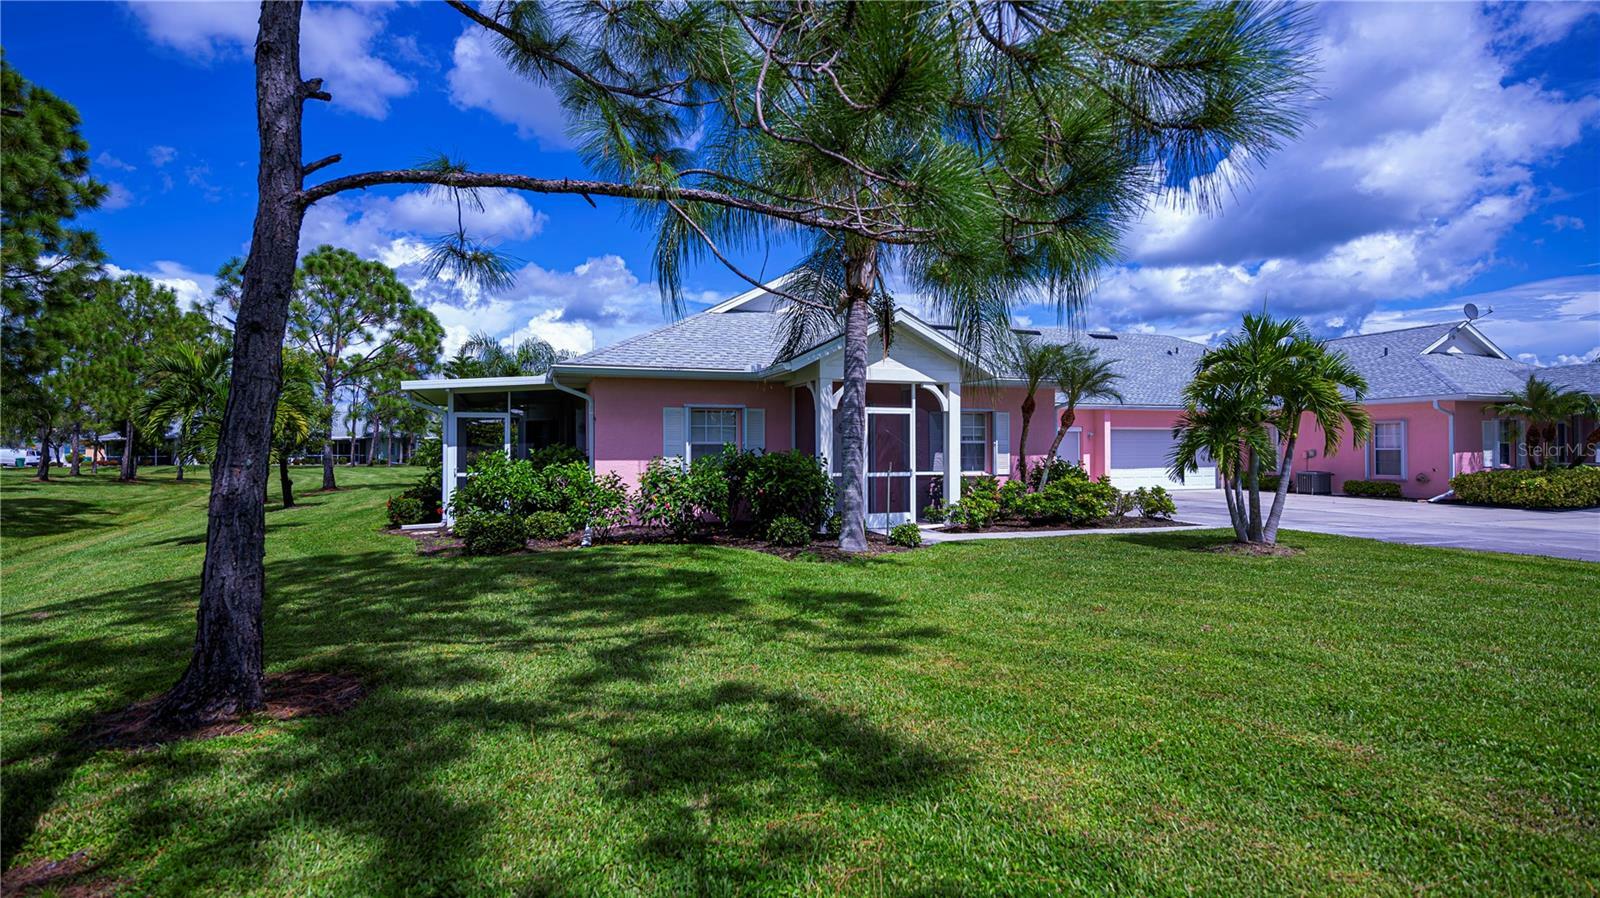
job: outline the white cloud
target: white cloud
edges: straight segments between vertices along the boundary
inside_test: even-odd
[[[1535,212],[1551,192],[1537,181],[1538,169],[1578,142],[1600,118],[1600,95],[1568,96],[1537,81],[1515,80],[1512,69],[1525,47],[1561,40],[1583,14],[1534,10],[1540,3],[1488,11],[1466,4],[1330,4],[1319,7],[1319,90],[1325,99],[1313,106],[1307,133],[1254,171],[1252,185],[1232,198],[1217,217],[1172,204],[1160,203],[1131,229],[1125,244],[1130,263],[1105,272],[1086,312],[1089,321],[1114,328],[1150,323],[1167,332],[1202,333],[1236,324],[1241,312],[1262,308],[1304,316],[1329,331],[1370,316],[1378,309],[1409,305],[1461,288],[1498,264],[1496,249],[1508,233]],[[1564,217],[1555,227],[1576,227],[1575,220]]]
[[[136,170],[134,166],[120,159],[106,151],[102,151],[94,160],[95,164],[112,170],[129,171]]]
[[[1549,225],[1556,231],[1571,230],[1582,231],[1585,227],[1585,220],[1579,217],[1562,214],[1558,214],[1547,219],[1545,223]]]
[[[148,152],[148,156],[152,163],[158,168],[164,166],[173,160],[178,155],[178,151],[173,147],[162,145],[154,145],[149,148]]]
[[[318,4],[303,8],[301,34],[302,72],[306,78],[324,78],[324,89],[333,95],[333,106],[375,119],[386,118],[391,100],[411,94],[416,83],[378,55],[375,46],[388,12],[388,4],[366,3],[351,5]],[[257,4],[234,2],[150,2],[139,0],[129,5],[153,41],[167,46],[200,63],[249,55],[256,39],[259,11]]]
[[[427,249],[414,237],[432,238],[456,229],[456,205],[446,192],[422,188],[393,197],[366,195],[355,197],[337,196],[320,202],[307,211],[302,229],[301,248],[306,252],[324,243],[347,248],[363,256],[380,258],[392,267],[420,261]],[[533,209],[520,194],[494,188],[477,192],[480,209],[463,199],[463,223],[472,238],[492,242],[529,239],[542,231],[549,217]]]
[[[1568,364],[1600,357],[1600,275],[1580,275],[1540,280],[1493,291],[1464,296],[1411,309],[1375,311],[1364,318],[1357,332],[1370,333],[1417,325],[1463,320],[1463,304],[1474,303],[1484,315],[1477,324],[1489,337],[1513,355],[1533,363]]]
[[[134,194],[121,184],[113,181],[107,183],[108,193],[99,208],[106,211],[116,211],[127,207],[134,202]]]
[[[567,149],[572,145],[565,132],[565,117],[556,94],[548,86],[534,82],[510,70],[496,52],[490,35],[482,29],[471,26],[456,39],[452,54],[452,65],[447,75],[452,103],[461,108],[485,110],[498,119],[516,127],[518,136],[524,139],[536,139],[545,149]]]
[[[150,268],[143,270],[128,269],[112,264],[106,266],[108,273],[115,277],[130,275],[140,275],[148,278],[157,284],[171,288],[177,294],[181,308],[198,309],[210,296],[216,282],[214,276],[193,271],[180,263],[167,260],[157,260]]]

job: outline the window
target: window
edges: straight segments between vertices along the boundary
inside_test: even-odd
[[[738,444],[738,409],[707,409],[697,408],[690,410],[689,444],[691,461],[721,453],[725,444]]]
[[[1403,422],[1380,422],[1375,424],[1373,440],[1374,475],[1380,477],[1404,477],[1404,431]]]
[[[987,470],[988,452],[988,413],[976,412],[964,412],[961,416],[961,471],[966,472],[983,472]]]

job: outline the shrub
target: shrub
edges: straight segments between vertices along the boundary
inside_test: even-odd
[[[773,522],[782,517],[794,518],[814,530],[820,526],[834,505],[834,486],[819,460],[797,451],[768,453],[759,451],[736,452],[728,451],[723,454],[723,466],[729,486],[729,504],[734,513],[746,515],[755,525],[758,532],[765,532]]]
[[[1540,509],[1584,508],[1600,506],[1600,468],[1584,466],[1545,470],[1493,470],[1459,475],[1451,479],[1450,484],[1457,497],[1465,502],[1512,507]]]
[[[946,506],[935,504],[926,507],[922,509],[921,516],[924,521],[931,523],[943,523],[946,519]]]
[[[719,458],[707,456],[685,467],[680,460],[652,459],[641,478],[635,511],[644,525],[665,527],[681,538],[714,522],[727,523],[729,499],[728,482]]]
[[[475,512],[457,517],[453,530],[464,542],[467,555],[492,555],[505,554],[523,548],[526,542],[525,518],[506,513],[487,513]]]
[[[836,511],[828,517],[823,530],[823,534],[826,538],[836,540],[842,535],[842,514]]]
[[[526,516],[524,523],[525,532],[528,538],[538,540],[559,540],[574,530],[566,516],[554,511],[539,511]]]
[[[403,493],[388,500],[387,507],[388,520],[391,526],[398,527],[405,525],[421,523],[425,520],[426,513],[421,501],[409,495]]]
[[[1261,493],[1271,493],[1276,491],[1280,482],[1280,476],[1276,474],[1262,474],[1258,476],[1258,488]]]
[[[554,444],[529,451],[528,456],[528,462],[537,472],[553,465],[565,465],[573,463],[587,464],[587,457],[583,451],[574,446],[563,444]]]
[[[1048,464],[1040,463],[1029,470],[1029,488],[1036,491],[1043,480],[1045,471],[1048,470],[1050,483],[1068,477],[1079,477],[1087,481],[1088,475],[1081,465],[1057,458],[1051,460]]]
[[[1353,497],[1402,498],[1401,485],[1394,481],[1380,481],[1351,479],[1343,481],[1343,491],[1345,495]]]
[[[1051,480],[1044,488],[1027,496],[1022,509],[1023,516],[1035,523],[1064,522],[1079,524],[1108,517],[1119,494],[1106,477],[1092,481],[1084,474],[1064,476],[1059,480]]]
[[[1108,517],[1119,520],[1135,510],[1138,505],[1136,491],[1126,491],[1113,488],[1113,492],[1109,506]]]
[[[508,514],[522,518],[540,512],[551,512],[563,517],[568,532],[593,526],[604,534],[628,519],[628,498],[626,489],[617,475],[610,473],[597,478],[585,461],[553,463],[537,469],[531,460],[511,460],[503,452],[481,456],[471,468],[472,476],[451,494],[452,515],[457,518],[472,514]]]
[[[913,523],[908,522],[897,525],[890,529],[888,539],[891,544],[909,548],[915,548],[920,546],[922,542],[922,535],[920,529]]]
[[[963,493],[961,500],[947,508],[946,519],[950,526],[972,530],[981,530],[991,525],[1000,512],[1001,493],[998,483],[993,476],[984,476],[964,480],[962,489]]]
[[[766,540],[773,545],[783,547],[798,547],[808,545],[811,541],[812,528],[797,518],[786,516],[779,516],[766,527]]]
[[[1170,493],[1160,486],[1147,488],[1142,487],[1135,491],[1136,501],[1139,513],[1142,517],[1151,518],[1172,518],[1177,512],[1175,502]]]
[[[1021,480],[1009,480],[999,488],[998,498],[1001,516],[1009,517],[1020,516],[1020,504],[1029,491]]]

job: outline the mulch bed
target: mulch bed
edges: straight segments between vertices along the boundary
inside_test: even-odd
[[[594,545],[657,545],[661,544],[704,545],[747,549],[787,559],[831,562],[911,551],[909,548],[890,544],[884,535],[868,532],[868,551],[854,554],[843,552],[836,541],[819,541],[803,547],[779,547],[746,535],[717,533],[682,539],[675,537],[665,528],[625,527],[615,529],[605,541],[596,540]],[[426,556],[456,557],[464,556],[463,541],[440,530],[418,530],[404,531],[392,528],[389,532],[409,537],[417,543],[418,554]],[[529,540],[525,552],[536,552],[574,549],[581,546],[581,535],[575,533],[558,540]]]
[[[1074,525],[1067,523],[1035,523],[1020,519],[1006,519],[998,520],[981,531],[975,531],[947,526],[937,528],[937,532],[948,533],[994,532],[1108,530],[1188,526],[1194,526],[1185,522],[1162,518],[1125,517],[1118,519],[1107,519],[1090,524]]]
[[[252,732],[260,722],[267,720],[281,721],[314,716],[331,716],[350,710],[366,693],[366,688],[358,678],[347,674],[307,672],[287,672],[267,675],[264,679],[266,709],[241,719],[217,722],[190,729],[176,729],[157,719],[155,713],[160,696],[147,699],[124,709],[99,716],[88,725],[82,737],[83,741],[96,747],[145,748],[182,740],[201,740]]]
[[[1228,542],[1221,544],[1202,547],[1197,551],[1228,555],[1258,557],[1291,557],[1304,554],[1304,550],[1280,544],[1271,545],[1251,543]]]
[[[5,871],[0,877],[0,896],[21,896],[49,888],[50,894],[64,898],[98,898],[114,894],[125,881],[116,878],[102,877],[86,880],[81,878],[97,869],[101,865],[89,857],[85,851],[77,851],[65,858],[58,860],[43,859]]]

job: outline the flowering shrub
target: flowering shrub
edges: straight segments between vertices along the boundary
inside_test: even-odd
[[[509,514],[522,519],[539,512],[555,513],[565,521],[566,533],[592,526],[602,537],[628,520],[629,505],[626,487],[614,472],[597,477],[583,461],[547,464],[540,469],[530,460],[511,460],[503,452],[481,456],[472,467],[468,478],[451,496],[451,512],[457,519],[470,514]]]
[[[634,512],[644,525],[665,527],[681,539],[714,523],[724,523],[728,520],[729,486],[720,458],[707,456],[686,466],[678,459],[652,459],[641,478]]]
[[[765,532],[777,518],[790,517],[802,522],[814,531],[821,526],[834,505],[834,488],[819,459],[794,451],[782,452],[736,451],[729,447],[723,452],[722,465],[729,484],[730,509],[735,516],[748,516],[759,532]]]
[[[426,513],[420,501],[404,493],[387,500],[387,514],[390,525],[396,527],[412,524],[423,523]]]

